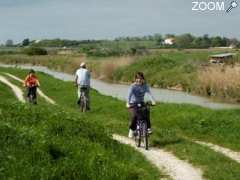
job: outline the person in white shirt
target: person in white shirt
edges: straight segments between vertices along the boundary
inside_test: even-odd
[[[78,88],[78,104],[80,104],[80,96],[82,91],[84,91],[86,96],[87,102],[87,110],[90,110],[90,98],[89,94],[90,88],[90,81],[91,75],[89,71],[88,69],[87,71],[86,65],[83,61],[80,65],[80,68],[76,71],[75,76],[75,84]]]

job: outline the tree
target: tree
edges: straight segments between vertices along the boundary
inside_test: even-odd
[[[229,39],[228,44],[228,46],[237,47],[238,45],[239,43],[240,45],[240,42],[235,38],[231,39]]]
[[[160,34],[155,34],[154,36],[154,40],[157,41],[157,44],[161,45],[164,40],[163,39],[162,35]]]
[[[170,38],[175,38],[175,35],[173,34],[166,34],[165,37],[165,39]]]
[[[22,42],[22,46],[28,46],[30,44],[30,40],[27,38],[28,39],[24,39]]]
[[[175,38],[176,44],[178,48],[188,48],[192,46],[192,41],[193,43],[194,37],[190,34],[184,34],[179,36],[178,36]]]
[[[222,38],[218,36],[211,38],[212,42],[211,40],[211,46],[214,47],[218,47],[223,46]]]
[[[208,35],[209,34],[205,34],[203,37],[202,46],[205,48],[209,48],[211,45],[211,41]]]
[[[13,40],[9,39],[8,39],[5,44],[8,48],[9,47],[13,46]]]

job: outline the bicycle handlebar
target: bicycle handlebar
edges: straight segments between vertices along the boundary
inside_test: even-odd
[[[143,103],[138,103],[130,104],[129,108],[137,107],[141,108],[139,107],[150,106],[155,106],[155,104],[153,104],[150,102],[141,102]]]

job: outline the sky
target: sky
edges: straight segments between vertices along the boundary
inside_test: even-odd
[[[124,36],[137,36],[152,35],[157,33],[162,34],[176,34],[191,33],[195,35],[204,35],[204,34],[224,36],[231,38],[240,38],[240,0],[239,0],[239,6],[228,13],[224,11],[192,11],[193,4],[192,1],[198,1],[198,0],[37,0],[0,0],[0,43],[5,43],[7,39],[11,39],[15,42],[20,42],[26,38],[34,40],[60,38],[65,39],[83,40],[88,39],[111,39]],[[232,0],[222,0],[225,4],[226,10]],[[201,2],[209,3],[211,1],[216,2],[219,0],[199,0]]]

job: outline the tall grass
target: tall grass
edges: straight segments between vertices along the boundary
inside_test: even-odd
[[[100,62],[100,73],[101,79],[108,80],[108,81],[112,81],[114,78],[114,73],[118,68],[127,66],[131,64],[135,61],[134,57],[127,56],[125,57],[120,57],[119,59],[111,60],[104,60]]]
[[[219,97],[222,99],[234,102],[240,102],[240,66],[238,65],[233,66],[229,66],[213,65],[198,71],[198,77],[200,84],[199,82],[198,89],[199,93],[205,95],[215,97]]]
[[[77,54],[79,55],[54,55],[38,56],[16,55],[0,55],[0,63],[13,64],[17,65],[18,64],[25,64],[40,65],[48,67],[48,68],[69,73],[74,73],[79,67],[81,62],[86,62],[89,69],[91,70],[93,77],[97,78],[101,77],[105,79],[106,80],[112,79],[112,75],[115,70],[119,67],[126,66],[130,64],[135,60],[134,56],[112,57],[103,58],[91,57],[86,57],[86,56],[82,54],[81,55]]]
[[[200,60],[186,59],[188,57],[182,53],[177,52],[173,54],[166,53],[158,54],[150,56],[146,56],[142,58],[137,60],[133,63],[128,66],[123,67],[119,68],[115,71],[113,76],[115,81],[131,82],[134,76],[137,71],[142,71],[145,75],[147,80],[150,85],[155,87],[166,88],[178,85],[182,86],[184,90],[188,91],[192,90],[195,78],[195,72]]]

